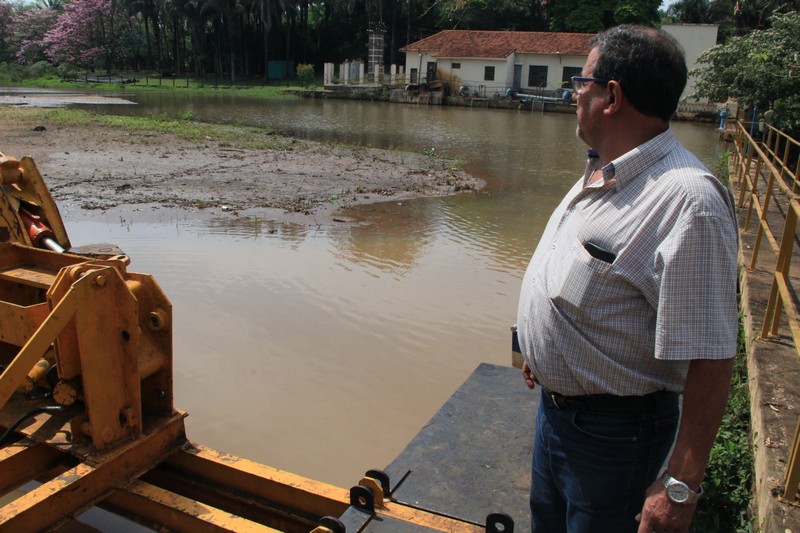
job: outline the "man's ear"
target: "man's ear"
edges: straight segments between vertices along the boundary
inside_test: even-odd
[[[620,110],[620,107],[623,102],[624,96],[621,86],[616,80],[610,80],[607,84],[607,100],[606,113],[610,115],[614,114]]]

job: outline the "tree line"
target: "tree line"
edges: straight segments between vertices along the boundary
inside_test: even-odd
[[[20,0],[0,0],[0,78],[13,69],[23,68],[28,73],[74,75],[81,72],[111,73],[125,71],[229,79],[231,83],[244,79],[269,81],[268,61],[288,61],[321,72],[322,63],[366,58],[369,31],[385,32],[385,64],[405,63],[401,47],[445,29],[596,32],[621,23],[709,23],[719,25],[718,44],[700,58],[698,95],[719,102],[732,95],[748,105],[774,110],[775,124],[791,134],[800,133],[800,59],[800,0],[677,0],[664,11],[659,10],[661,0],[327,0],[316,2],[305,0],[30,0],[38,3],[19,4]]]
[[[88,71],[150,71],[171,75],[218,76],[230,79],[268,77],[267,61],[285,61],[316,65],[365,57],[369,31],[385,31],[385,64],[403,63],[402,46],[445,29],[595,32],[620,23],[633,22],[655,25],[662,21],[719,23],[727,36],[769,27],[768,16],[789,6],[797,9],[799,0],[709,0],[679,0],[665,13],[659,11],[661,0],[327,0],[316,2],[305,0],[38,0],[33,5],[0,0],[0,62],[33,65],[42,61],[57,66],[63,71],[81,69]]]

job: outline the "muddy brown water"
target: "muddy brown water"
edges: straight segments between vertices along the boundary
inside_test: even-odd
[[[448,108],[361,102],[306,100],[268,101],[239,98],[148,94],[128,96],[139,106],[92,107],[107,113],[190,114],[196,119],[263,126],[304,138],[419,151],[431,149],[464,160],[466,168],[486,180],[488,186],[476,194],[373,205],[346,212],[361,223],[325,227],[275,224],[268,221],[224,217],[206,221],[178,220],[163,225],[139,221],[135,213],[124,219],[99,216],[94,220],[66,221],[73,245],[112,241],[132,257],[131,270],[153,274],[174,305],[175,405],[189,412],[188,435],[194,441],[276,467],[345,487],[356,484],[366,469],[386,467],[481,362],[510,365],[510,327],[515,319],[518,292],[523,272],[549,214],[582,170],[585,148],[575,137],[575,116],[524,111]],[[712,124],[674,124],[678,137],[710,166],[723,150]]]

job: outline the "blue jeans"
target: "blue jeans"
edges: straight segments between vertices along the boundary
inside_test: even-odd
[[[530,502],[532,531],[536,533],[635,533],[639,527],[634,517],[641,512],[647,487],[655,480],[670,451],[678,425],[679,411],[677,406],[654,413],[634,414],[601,413],[557,408],[542,394],[535,429]]]

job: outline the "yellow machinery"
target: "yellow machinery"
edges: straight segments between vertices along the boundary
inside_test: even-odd
[[[30,532],[56,529],[90,507],[98,505],[159,531],[305,531],[328,532],[378,530],[380,524],[394,523],[397,531],[513,531],[505,515],[489,515],[486,525],[461,520],[393,501],[388,478],[382,471],[371,471],[349,491],[196,445],[186,439],[183,413],[173,407],[172,368],[172,305],[151,276],[128,271],[129,258],[112,252],[74,253],[57,208],[31,158],[19,160],[1,155],[2,193],[0,204],[0,432],[0,492],[6,502],[0,509],[0,532]],[[24,485],[34,487],[25,493],[14,490]]]

